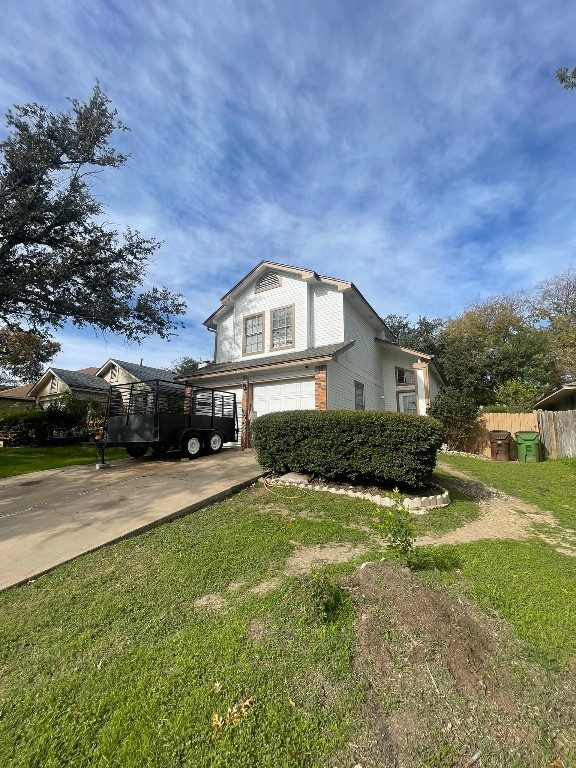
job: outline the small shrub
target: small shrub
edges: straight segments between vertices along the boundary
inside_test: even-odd
[[[441,444],[441,425],[432,418],[392,412],[366,411],[288,411],[268,414],[255,419],[252,425],[252,441],[261,465],[278,473],[293,471],[310,473],[325,479],[378,485],[420,487],[428,482],[435,464],[437,450]]]
[[[350,598],[344,590],[332,582],[328,576],[320,571],[315,570],[307,577],[305,590],[312,605],[315,614],[320,616],[321,620],[325,623],[334,623],[351,607]]]
[[[389,507],[378,507],[375,522],[376,529],[381,536],[388,540],[388,548],[403,558],[407,558],[412,550],[415,536],[412,518],[405,506],[403,495],[397,489],[386,495],[393,500],[393,505]]]

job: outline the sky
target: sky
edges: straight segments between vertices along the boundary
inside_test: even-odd
[[[170,343],[152,336],[141,345],[126,346],[121,338],[67,326],[55,334],[63,348],[52,365],[73,369],[102,364],[110,357],[164,367],[181,356],[211,359],[214,339],[201,323],[218,308],[220,298],[262,259],[314,270],[321,274],[352,281],[381,315],[454,316],[475,300],[533,285],[576,264],[576,91],[565,91],[553,77],[559,66],[576,67],[576,3],[566,0],[278,0],[3,0],[0,39],[0,108],[3,113],[14,104],[38,102],[57,112],[67,108],[66,97],[88,100],[96,79],[131,132],[115,137],[115,146],[132,154],[127,165],[100,178],[94,191],[106,209],[106,220],[122,229],[128,225],[164,242],[149,270],[147,282],[182,293],[188,304],[184,327]]]

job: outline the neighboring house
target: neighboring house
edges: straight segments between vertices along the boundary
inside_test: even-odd
[[[399,411],[425,415],[443,379],[431,356],[400,346],[381,318],[352,283],[318,275],[315,271],[262,261],[222,298],[220,308],[203,323],[215,335],[215,361],[182,378],[194,384],[234,391],[237,396],[243,448],[248,445],[247,420],[270,412],[294,409],[346,409]]]
[[[14,387],[7,389],[0,390],[0,409],[9,410],[20,410],[34,407],[35,401],[33,397],[27,396],[31,385],[29,385]]]
[[[57,368],[48,368],[40,378],[29,390],[29,395],[33,397],[39,407],[45,408],[49,403],[59,399],[65,394],[72,394],[79,399],[86,400],[106,401],[108,393],[109,385],[106,381],[91,373],[86,373],[82,371],[73,371]]]
[[[171,371],[113,359],[109,359],[105,364],[98,369],[95,369],[95,375],[104,379],[111,384],[124,384],[150,380],[159,379],[170,381],[174,381],[174,375]]]
[[[557,411],[576,410],[576,383],[571,383],[562,386],[547,396],[542,398],[533,405],[533,410],[541,409],[542,410]]]
[[[79,399],[106,402],[110,384],[118,384],[133,383],[153,379],[173,380],[174,374],[167,370],[116,360],[110,359],[100,368],[94,367],[73,371],[57,368],[49,368],[33,386],[28,388],[28,393],[39,407],[45,407],[51,402],[58,399],[65,393],[71,393]]]

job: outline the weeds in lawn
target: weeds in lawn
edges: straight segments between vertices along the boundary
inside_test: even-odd
[[[378,507],[375,516],[375,528],[382,537],[388,541],[388,548],[402,558],[406,558],[412,550],[415,536],[412,518],[405,505],[404,497],[396,487],[392,492],[385,495],[393,501],[392,507]]]

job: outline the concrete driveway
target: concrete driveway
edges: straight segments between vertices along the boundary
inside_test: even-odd
[[[50,470],[0,480],[0,590],[27,580],[79,555],[211,503],[256,481],[263,472],[253,452],[234,449],[227,449],[214,456],[203,456],[193,461],[174,459],[159,461],[150,459],[113,461],[110,469],[96,470],[93,465]]]

